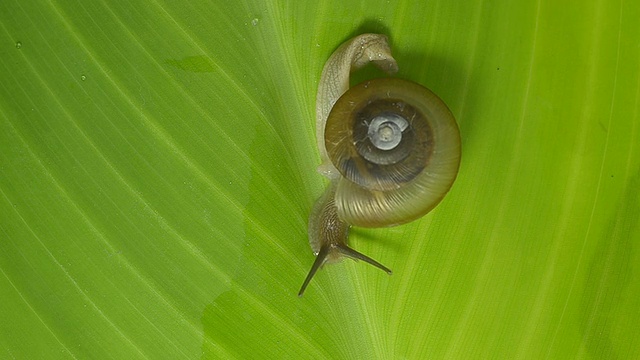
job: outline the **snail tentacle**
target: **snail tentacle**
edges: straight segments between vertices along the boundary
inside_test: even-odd
[[[392,270],[391,270],[375,260],[347,246],[343,244],[336,246],[336,249],[342,254],[355,260],[361,260],[370,264],[382,270],[388,274],[392,276]]]
[[[336,186],[334,181],[326,191],[316,202],[312,211],[309,222],[309,237],[312,250],[317,256],[297,296],[302,296],[307,286],[316,273],[324,264],[338,261],[344,256],[357,260],[361,260],[381,269],[391,275],[391,270],[369,257],[347,246],[348,235],[350,226],[338,217],[334,199]]]
[[[325,244],[327,245],[322,246],[319,253],[318,253],[314,262],[312,266],[299,291],[298,296],[302,296],[308,285],[316,273],[322,266],[326,260],[330,250],[330,244]]]
[[[298,296],[302,296],[308,285],[317,272],[331,256],[331,253],[336,251],[343,255],[356,260],[361,260],[370,264],[382,270],[392,276],[392,270],[391,270],[375,260],[343,244],[333,244],[327,243],[322,246],[307,276],[304,281],[298,294]]]

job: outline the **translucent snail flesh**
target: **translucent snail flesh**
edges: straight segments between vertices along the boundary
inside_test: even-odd
[[[316,259],[299,292],[300,297],[317,271],[325,263],[339,260],[344,256],[367,262],[391,274],[390,270],[376,261],[346,246],[350,226],[383,227],[399,225],[415,220],[432,210],[444,197],[456,178],[460,161],[460,138],[457,124],[447,105],[431,91],[414,82],[395,78],[370,79],[349,89],[349,73],[371,62],[387,73],[394,73],[399,69],[391,54],[386,35],[363,34],[344,43],[332,54],[324,67],[318,89],[316,110],[318,146],[322,160],[318,171],[330,179],[332,183],[314,205],[309,222],[309,241]]]

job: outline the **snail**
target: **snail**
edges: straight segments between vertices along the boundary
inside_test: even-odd
[[[309,242],[316,258],[298,294],[302,296],[311,279],[324,264],[334,262],[346,257],[364,261],[390,274],[391,270],[373,259],[347,246],[350,226],[369,227],[386,227],[400,225],[418,219],[433,209],[448,192],[457,175],[460,161],[460,135],[455,119],[445,103],[430,90],[414,82],[397,78],[383,78],[368,80],[349,88],[349,74],[371,62],[385,72],[392,74],[398,71],[396,60],[392,57],[387,36],[379,34],[362,34],[343,43],[330,57],[324,66],[318,88],[316,110],[316,125],[318,148],[323,162],[317,170],[330,180],[330,185],[313,207],[309,221]]]

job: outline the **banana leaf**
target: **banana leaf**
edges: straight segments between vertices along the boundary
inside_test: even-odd
[[[384,1],[151,1],[5,0],[0,3],[0,358],[231,359],[235,358],[332,359],[638,359],[640,353],[640,3],[632,1]],[[350,259],[321,269],[301,299],[296,294],[314,259],[306,237],[310,208],[328,184],[316,171],[319,161],[315,138],[315,95],[323,64],[335,48],[348,38],[366,31],[388,34],[401,71],[396,75],[428,86],[448,104],[460,126],[463,153],[457,181],[439,206],[420,220],[399,227],[351,230],[350,245],[393,269],[393,276]],[[353,80],[382,75],[368,68]]]

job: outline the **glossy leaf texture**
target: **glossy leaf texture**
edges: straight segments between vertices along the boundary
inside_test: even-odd
[[[374,3],[360,0],[308,2],[264,1],[147,1],[7,0],[0,2],[0,358],[134,358],[426,359],[452,358],[553,359],[636,359],[640,357],[640,29],[640,3],[626,0],[585,2],[557,1],[390,1]],[[319,161],[314,132],[315,94],[322,65],[342,41],[365,31],[389,34],[400,77],[428,86],[446,102],[458,120],[462,139],[462,161],[458,178],[447,197],[427,216],[410,224],[388,229],[352,229],[349,245],[393,269],[393,276],[350,260],[321,269],[301,299],[295,296],[314,259],[306,239],[308,213],[327,183],[315,171]],[[369,69],[355,75],[355,81],[382,75]]]

